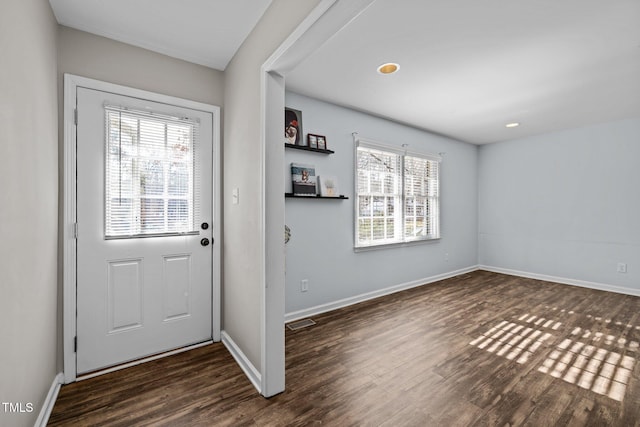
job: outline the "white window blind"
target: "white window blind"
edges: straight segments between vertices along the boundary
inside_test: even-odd
[[[359,140],[356,149],[356,202],[355,247],[364,247],[401,243],[439,238],[439,157],[419,154],[409,154],[397,149]]]
[[[435,238],[439,236],[438,212],[439,208],[439,162],[424,158],[405,155],[404,161],[404,240],[415,240]]]
[[[116,238],[160,236],[197,232],[199,220],[199,199],[198,194],[199,170],[196,158],[196,146],[198,138],[198,121],[142,111],[134,111],[117,107],[105,106],[106,145],[105,154],[105,238]]]
[[[379,244],[388,243],[393,243],[401,239],[401,224],[398,213],[401,209],[401,155],[370,148],[359,147],[357,151],[357,246],[366,246],[375,242]]]

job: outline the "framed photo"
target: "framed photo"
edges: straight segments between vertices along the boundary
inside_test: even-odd
[[[307,135],[308,141],[308,146],[311,148],[317,149],[318,147],[318,136],[314,134],[309,134]]]
[[[329,176],[323,175],[317,177],[317,183],[320,189],[320,195],[324,197],[339,197],[338,182],[336,176]]]
[[[317,148],[322,150],[326,150],[327,148],[326,140],[325,136],[317,135]]]
[[[303,138],[302,119],[302,115],[301,111],[286,107],[285,108],[284,135],[286,144],[307,146],[306,140]]]
[[[292,186],[294,195],[299,196],[304,196],[315,197],[317,193],[315,168],[313,165],[296,163],[291,163]]]

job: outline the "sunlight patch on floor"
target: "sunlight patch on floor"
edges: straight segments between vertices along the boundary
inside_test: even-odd
[[[565,339],[551,352],[543,363],[538,369],[539,372],[547,374],[583,388],[619,401],[623,400],[626,388],[629,381],[636,362],[635,358],[602,348],[569,339]]]
[[[506,321],[503,321],[479,337],[469,343],[471,345],[506,358],[510,360],[514,360],[518,363],[522,364],[528,361],[536,350],[547,340],[553,336],[550,333],[530,327]],[[539,326],[543,327],[547,322],[543,319]],[[553,322],[549,326],[556,326]],[[531,318],[531,323],[535,320]]]
[[[636,364],[636,358],[626,354],[630,352],[634,353],[640,351],[640,343],[622,336],[575,327],[570,333],[570,337],[564,339],[551,350],[537,371],[621,402],[624,396]],[[518,323],[502,321],[468,344],[524,365],[530,359],[534,352],[540,348],[544,342],[554,338],[553,334],[560,329],[563,323],[527,313],[516,318]],[[633,325],[596,317],[596,320],[630,329],[639,327]],[[574,314],[573,311],[557,310],[564,313]]]

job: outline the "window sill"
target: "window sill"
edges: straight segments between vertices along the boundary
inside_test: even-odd
[[[379,250],[389,249],[401,247],[408,247],[420,245],[425,244],[431,244],[439,242],[441,240],[441,236],[436,238],[427,239],[421,240],[416,240],[412,241],[395,243],[379,244],[375,245],[367,246],[354,247],[354,252],[365,252]]]

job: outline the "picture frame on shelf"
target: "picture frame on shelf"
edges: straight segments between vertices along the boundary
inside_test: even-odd
[[[322,135],[316,135],[317,139],[317,149],[323,150],[327,150],[326,138]]]
[[[318,136],[314,134],[308,134],[307,136],[309,148],[316,149],[318,148]]]
[[[294,196],[316,197],[317,191],[317,183],[316,179],[315,166],[309,164],[291,163],[292,188]]]
[[[294,145],[307,146],[307,141],[303,138],[302,116],[302,112],[293,108],[285,107],[284,134],[285,144]]]
[[[323,197],[340,197],[339,191],[338,182],[336,176],[329,176],[323,175],[317,177],[317,183],[320,189],[320,195]]]

